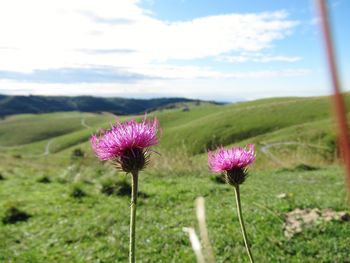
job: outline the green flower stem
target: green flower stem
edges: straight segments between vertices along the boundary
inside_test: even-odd
[[[249,246],[247,236],[243,219],[242,214],[241,203],[240,199],[240,195],[239,184],[234,185],[234,186],[236,201],[237,208],[237,212],[240,224],[243,237],[246,249],[251,263],[254,263],[253,257]]]
[[[135,247],[136,227],[136,211],[137,203],[138,183],[138,172],[133,172],[132,175],[132,183],[131,204],[130,209],[131,207],[130,216],[130,234],[129,255],[129,262],[131,263],[135,263]]]

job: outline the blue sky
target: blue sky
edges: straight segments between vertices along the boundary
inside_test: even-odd
[[[321,35],[313,1],[299,0],[249,1],[227,0],[125,0],[121,1],[107,0],[64,0],[58,1],[34,0],[28,1],[15,0],[0,2],[0,94],[85,95],[149,98],[154,97],[184,97],[226,101],[248,100],[267,97],[286,96],[309,96],[329,94],[331,90]],[[337,55],[344,90],[350,90],[349,64],[350,50],[347,46],[350,38],[346,28],[349,24],[350,2],[345,0],[328,1],[332,18]]]

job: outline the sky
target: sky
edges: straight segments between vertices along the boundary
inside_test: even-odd
[[[329,94],[331,89],[319,22],[314,2],[309,0],[252,0],[246,1],[230,0],[31,0],[0,0],[0,94],[17,95],[90,95],[94,96],[146,98],[161,97],[182,97],[231,102],[270,97],[293,96],[316,96]],[[344,90],[350,90],[350,50],[347,46],[350,42],[349,26],[350,0],[328,0],[342,86]]]

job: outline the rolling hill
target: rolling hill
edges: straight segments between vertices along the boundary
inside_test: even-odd
[[[162,129],[161,143],[158,147],[159,151],[166,152],[181,152],[192,156],[201,154],[220,145],[242,144],[252,142],[256,143],[259,147],[271,143],[291,141],[306,144],[318,145],[320,149],[324,149],[322,155],[332,155],[335,150],[335,134],[330,116],[330,105],[328,97],[292,98],[281,98],[267,99],[224,105],[189,103],[185,108],[164,109],[156,111],[150,114],[156,116],[160,121]],[[50,153],[59,153],[73,147],[89,148],[87,141],[91,134],[99,128],[107,128],[116,119],[114,115],[106,113],[100,114],[71,112],[34,115],[30,114],[10,116],[0,122],[0,145],[3,151],[8,151],[14,153],[33,153],[38,154],[43,152],[47,144],[50,143]],[[349,105],[350,96],[346,95],[346,100]],[[121,119],[126,119],[131,117],[125,116]],[[284,148],[294,148],[288,145]]]

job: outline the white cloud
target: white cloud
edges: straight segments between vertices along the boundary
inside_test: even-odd
[[[254,62],[260,62],[264,63],[273,62],[297,62],[302,60],[302,58],[297,56],[274,55],[272,55],[258,53],[243,53],[243,54],[235,56],[222,56],[218,58],[219,61],[223,61],[233,63]]]
[[[223,72],[209,68],[206,68],[194,66],[182,66],[162,65],[160,66],[150,66],[143,68],[134,68],[133,70],[135,73],[162,79],[189,79],[203,78],[201,79],[210,78],[218,79],[241,78],[264,78],[287,77],[293,77],[309,75],[311,71],[307,69],[294,69],[272,70],[239,71],[227,72]]]
[[[171,59],[179,59],[188,60],[215,56],[232,51],[259,51],[272,45],[274,40],[286,37],[298,22],[287,19],[287,13],[282,11],[253,14],[229,14],[204,17],[186,21],[170,22],[162,21],[150,16],[148,12],[140,8],[137,0],[125,0],[121,1],[109,0],[58,0],[54,1],[40,0],[25,1],[21,0],[0,1],[0,70],[28,72],[37,69],[48,69],[74,67],[105,66],[134,68],[147,67],[155,63],[163,63]],[[112,50],[128,50],[133,52],[107,52]]]

